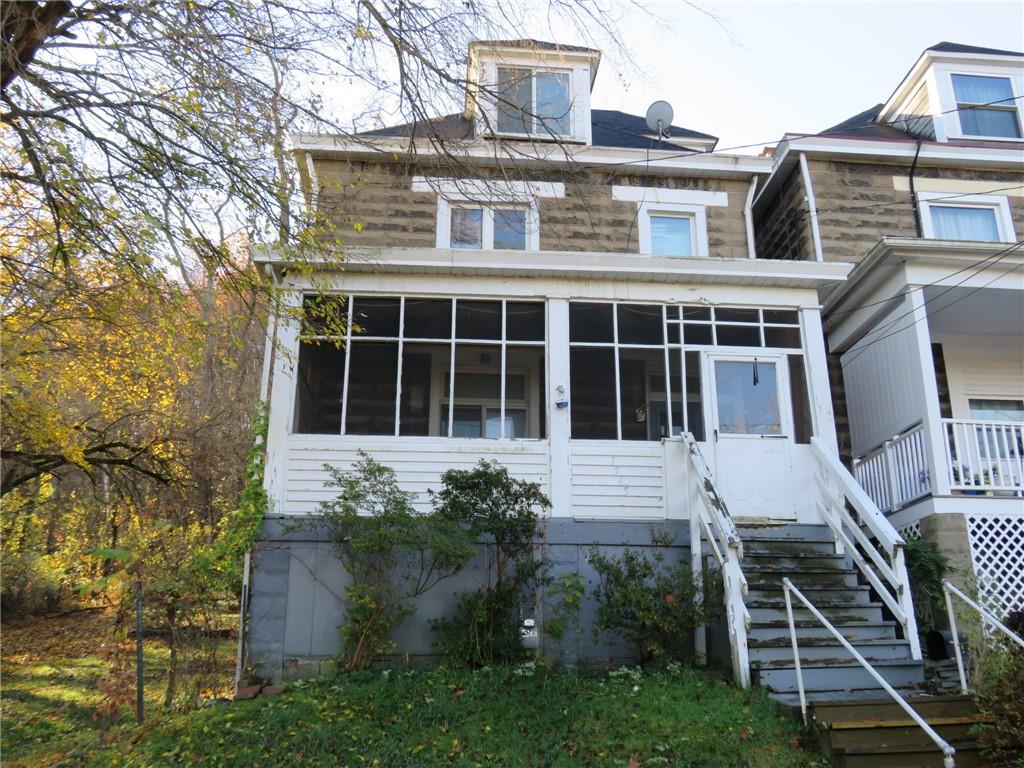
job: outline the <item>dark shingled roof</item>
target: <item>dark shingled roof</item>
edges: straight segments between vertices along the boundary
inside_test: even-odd
[[[966,45],[944,41],[925,49],[931,51],[954,53],[983,54],[997,55],[1024,56],[1023,52],[997,49]]]
[[[686,139],[696,139],[717,141],[717,137],[677,126],[670,126],[668,138],[658,141],[648,128],[644,117],[628,114],[620,111],[594,109],[591,113],[593,145],[602,147],[647,149],[654,148],[687,150]],[[431,120],[432,129],[428,129],[424,122],[409,123],[363,132],[359,136],[406,137],[415,134],[425,138],[432,131],[444,140],[463,140],[473,137],[473,124],[460,112]]]
[[[477,46],[507,48],[529,48],[541,50],[587,53],[601,53],[598,50],[586,47],[560,44],[532,39],[514,39],[510,40],[478,40],[470,42],[470,47]]]
[[[875,122],[884,104],[877,104],[825,130],[819,135],[834,136],[848,136],[858,138],[880,138],[905,139],[910,135],[904,131],[890,125]]]

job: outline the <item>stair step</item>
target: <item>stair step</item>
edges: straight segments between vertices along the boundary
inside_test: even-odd
[[[845,622],[838,628],[841,634],[848,640],[855,643],[867,640],[896,640],[896,623],[892,621],[861,621]],[[777,640],[791,641],[788,621],[782,620],[753,622],[747,638],[752,642],[763,642]],[[800,643],[810,640],[835,640],[830,632],[817,620],[795,621]]]
[[[890,698],[883,695],[870,699],[847,702],[816,702],[812,708],[812,715],[817,722],[829,724],[836,722],[862,721],[877,718],[883,720],[897,720],[907,717],[903,709]],[[971,695],[950,694],[935,696],[907,696],[907,702],[920,714],[927,719],[954,716],[977,716],[978,711],[975,701]]]
[[[870,587],[863,585],[828,585],[824,586],[809,586],[801,587],[801,591],[816,607],[843,602],[869,604],[871,596]],[[753,581],[748,579],[748,591],[746,596],[748,601],[760,601],[777,602],[781,605],[785,605],[784,591],[780,580],[776,583]],[[794,609],[806,610],[797,597],[790,595]]]
[[[777,569],[767,566],[749,566],[744,563],[743,572],[751,589],[762,587],[782,589],[782,579],[787,576],[793,584],[803,592],[805,588],[824,587],[851,587],[858,586],[858,573],[852,570],[809,568],[799,570],[789,569]]]
[[[816,606],[819,611],[842,632],[842,625],[863,622],[883,622],[881,605],[864,602],[847,602],[843,601],[827,602],[823,601]],[[753,624],[767,623],[772,624],[779,621],[789,621],[784,602],[780,601],[754,600],[746,603]],[[798,622],[818,622],[808,610],[794,607],[793,612],[794,620]]]
[[[772,572],[777,571],[799,571],[809,569],[847,570],[853,572],[853,565],[847,556],[834,554],[811,553],[745,552],[742,565],[744,570]]]
[[[767,537],[751,537],[741,533],[741,537],[743,545],[744,557],[761,554],[779,554],[783,555],[806,554],[835,554],[835,541],[831,536],[819,537],[807,539],[782,539]]]
[[[831,531],[827,525],[802,524],[790,524],[775,525],[749,525],[739,524],[737,527],[741,540],[746,541],[747,539],[762,540],[804,541],[825,540],[834,541]]]
[[[834,765],[839,768],[940,768],[943,764],[943,756],[939,748],[933,745],[930,749],[923,749],[913,746],[899,748],[869,747],[834,751]],[[955,761],[956,768],[978,768],[992,766],[992,762],[980,753],[977,743],[973,741],[951,742],[952,747],[956,750]]]
[[[869,661],[910,660],[910,652],[908,640],[884,640],[861,641],[854,644],[857,651]],[[835,641],[797,639],[801,664],[816,663],[826,660],[839,660],[851,658],[848,652]],[[763,665],[774,663],[792,663],[793,657],[792,647],[788,639],[784,642],[774,641],[767,643],[752,640],[749,644],[749,651],[751,662]]]
[[[934,743],[925,731],[912,720],[907,720],[901,724],[897,724],[875,727],[870,726],[838,730],[832,729],[828,734],[829,742],[833,750],[842,750],[871,747],[885,748],[900,747],[915,747],[922,750],[934,748]],[[941,724],[928,720],[929,725],[947,742],[972,742],[973,738],[970,731],[980,720],[972,720],[968,722]]]
[[[868,702],[877,702],[880,694],[885,695],[878,687],[873,689],[856,690],[806,691],[809,711],[821,706],[849,706],[861,701]],[[800,718],[800,701],[798,692],[775,692],[770,695],[781,706],[791,708],[795,717]],[[909,700],[914,697],[922,695],[922,688],[913,686],[894,686],[896,693]]]
[[[837,659],[833,662],[816,661],[811,664],[802,664],[803,679],[805,691],[828,691],[879,690],[878,682],[857,661]],[[787,662],[770,662],[752,666],[753,673],[761,686],[777,692],[792,692],[798,690],[795,668],[791,659]],[[923,665],[921,661],[904,660],[876,661],[871,665],[889,684],[896,688],[920,685],[924,680]]]

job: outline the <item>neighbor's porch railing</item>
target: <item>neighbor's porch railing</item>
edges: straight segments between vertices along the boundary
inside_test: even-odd
[[[838,457],[820,437],[814,436],[810,441],[821,470],[816,476],[820,485],[822,499],[821,510],[824,521],[829,525],[835,538],[837,552],[847,554],[902,627],[903,636],[909,643],[913,660],[922,658],[909,579],[906,567],[903,539],[867,493],[840,461]]]
[[[1024,495],[1024,423],[954,419],[942,419],[947,464],[951,489],[970,492],[1012,491]]]
[[[894,512],[915,501],[929,495],[933,491],[923,424],[919,422],[905,430],[863,456],[854,460],[853,474],[857,481],[865,490],[880,510],[886,513]]]
[[[723,499],[716,489],[712,475],[691,432],[683,433],[683,448],[687,455],[692,482],[696,485],[700,501],[696,510],[691,510],[691,558],[694,580],[697,585],[702,585],[702,539],[706,537],[709,546],[722,571],[727,625],[730,641],[734,680],[745,689],[751,684],[747,633],[751,623],[750,615],[743,599],[747,591],[747,582],[740,565],[743,555],[742,542]],[[703,646],[703,628],[699,628],[695,643],[699,654]]]

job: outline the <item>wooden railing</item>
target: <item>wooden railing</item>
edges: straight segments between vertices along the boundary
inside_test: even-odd
[[[848,554],[861,573],[900,624],[914,659],[922,658],[904,552],[905,542],[868,494],[842,464],[834,451],[819,437],[811,437],[812,449],[821,469],[816,475],[820,485],[822,517],[831,529],[836,541],[836,552]]]
[[[917,423],[863,456],[854,460],[853,474],[857,481],[865,490],[880,510],[888,514],[932,493],[932,485],[923,427],[922,423]]]
[[[704,459],[692,433],[683,433],[683,448],[687,455],[689,475],[698,492],[698,502],[691,512],[691,559],[694,581],[701,588],[703,583],[702,567],[703,563],[702,540],[705,539],[722,572],[727,626],[730,642],[734,680],[743,688],[749,687],[751,682],[747,634],[751,621],[744,599],[748,587],[741,566],[743,551],[742,542],[724,501],[715,486],[713,476]],[[699,654],[703,646],[703,628],[698,628],[695,643]]]
[[[1009,491],[1024,495],[1024,423],[977,420],[942,419],[950,484],[951,489],[970,492]]]

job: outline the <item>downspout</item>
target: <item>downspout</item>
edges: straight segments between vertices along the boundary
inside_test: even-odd
[[[922,145],[922,141],[918,138],[914,159],[909,174],[909,191],[914,219],[916,235],[917,238],[924,238],[923,229],[918,200],[916,196],[915,185],[915,173],[918,160]]]
[[[823,262],[823,252],[818,221],[817,208],[809,169],[805,153],[801,152],[799,155],[799,160],[805,193],[805,199],[809,210],[811,231],[815,254],[816,261]]]
[[[758,181],[757,175],[751,177],[743,213],[745,221],[747,242],[748,258],[755,260],[756,256],[755,238],[752,214],[752,208]]]
[[[238,636],[238,645],[236,651],[236,658],[234,688],[237,696],[242,680],[245,653],[246,631],[246,620],[248,609],[251,567],[251,550],[244,552],[243,562],[242,585],[240,604]],[[260,384],[259,402],[262,409],[268,402],[271,369],[278,324],[278,315],[274,311],[268,321],[265,333],[265,342]],[[266,265],[266,273],[274,288],[279,287],[271,265]]]

